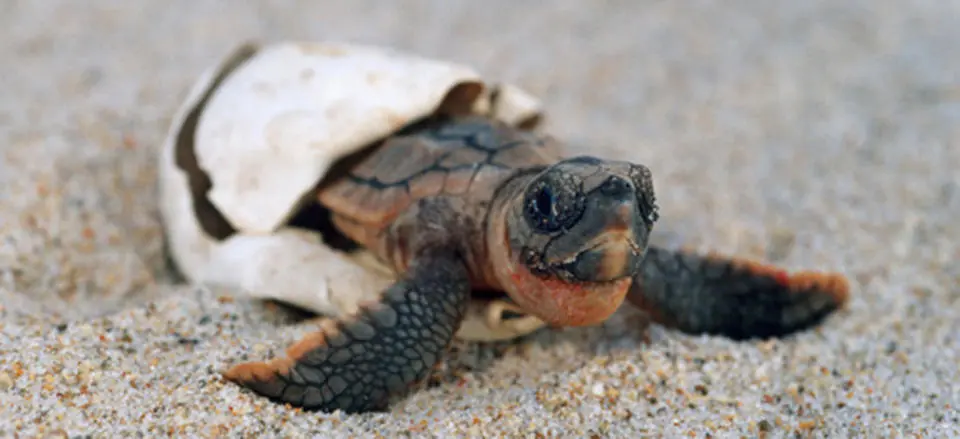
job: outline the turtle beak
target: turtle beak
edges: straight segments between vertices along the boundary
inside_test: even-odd
[[[624,202],[611,209],[613,213],[604,218],[604,232],[589,242],[585,249],[563,264],[563,268],[579,279],[602,282],[610,281],[631,275],[636,272],[644,256],[647,238],[649,231],[644,222],[640,219],[632,202]]]

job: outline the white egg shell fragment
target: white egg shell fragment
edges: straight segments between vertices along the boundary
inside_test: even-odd
[[[264,46],[242,45],[219,65],[203,73],[175,114],[159,158],[160,206],[168,248],[179,271],[192,283],[231,286],[254,298],[280,300],[330,317],[351,313],[364,301],[375,300],[395,275],[366,252],[346,254],[325,245],[319,233],[285,226],[288,219],[335,161],[387,136],[411,122],[443,109],[465,107],[475,113],[488,114],[513,124],[536,122],[542,112],[538,100],[515,86],[486,84],[474,70],[462,65],[420,57],[381,47],[329,42],[287,42]],[[527,333],[545,325],[533,317],[503,320],[499,313],[512,306],[501,301],[474,302],[458,337],[476,340],[506,339]],[[218,239],[202,226],[204,209],[217,211],[235,231]],[[453,89],[468,84],[482,92],[467,95],[473,102],[451,104]],[[210,206],[198,208],[193,192],[205,190]],[[209,179],[206,186],[197,173]]]

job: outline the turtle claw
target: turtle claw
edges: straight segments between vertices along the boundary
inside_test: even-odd
[[[845,305],[849,299],[849,283],[842,274],[807,271],[791,274],[776,266],[749,260],[712,254],[703,256],[681,251],[650,248],[641,270],[636,276],[626,299],[647,312],[653,321],[687,333],[720,335],[739,340],[753,338],[779,337],[811,328]]]

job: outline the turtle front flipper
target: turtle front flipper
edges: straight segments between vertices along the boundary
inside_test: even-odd
[[[389,398],[424,380],[429,372],[440,360],[464,317],[470,294],[468,271],[461,260],[451,255],[433,255],[416,258],[404,277],[385,291],[380,301],[362,306],[358,313],[347,319],[327,320],[320,330],[309,334],[287,349],[287,358],[276,358],[266,362],[250,362],[236,365],[223,374],[226,378],[273,400],[309,410],[334,411],[338,409],[348,413],[372,411],[386,409]]]
[[[848,280],[838,273],[802,272],[791,274],[776,266],[744,259],[715,255],[698,255],[684,251],[650,247],[626,299],[647,312],[652,320],[665,326],[692,334],[722,335],[736,340],[785,336],[814,326],[847,302],[849,293]]]

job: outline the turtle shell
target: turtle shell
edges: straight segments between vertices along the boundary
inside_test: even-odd
[[[442,194],[468,196],[467,204],[478,208],[491,199],[500,182],[519,168],[548,165],[558,160],[562,152],[556,143],[497,120],[475,115],[455,118],[443,118],[412,127],[380,144],[353,160],[347,160],[335,165],[330,179],[321,185],[316,200],[349,221],[336,224],[351,238],[368,247],[372,246],[381,229],[388,226],[398,215],[419,199]]]

